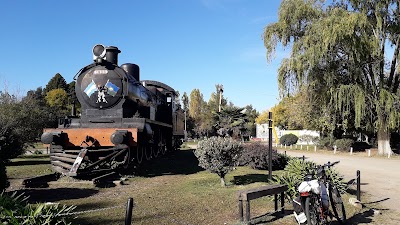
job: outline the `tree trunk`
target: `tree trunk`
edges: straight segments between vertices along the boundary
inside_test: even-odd
[[[226,185],[224,177],[220,177],[221,185],[223,187],[227,186]]]
[[[390,142],[390,134],[389,129],[384,128],[380,128],[379,130],[378,128],[378,154],[380,155],[391,154],[393,153],[391,149]]]

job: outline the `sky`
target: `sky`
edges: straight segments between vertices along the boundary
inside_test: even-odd
[[[159,81],[167,84],[182,94],[186,92],[188,96],[195,87],[203,94],[204,100],[208,101],[212,92],[216,91],[215,84],[224,85],[224,97],[236,105],[242,107],[250,104],[260,112],[267,110],[279,102],[277,79],[277,70],[284,54],[277,53],[277,57],[271,62],[267,62],[262,37],[264,26],[277,21],[280,0],[174,0],[86,1],[17,0],[13,1],[0,0],[0,40],[2,52],[0,56],[0,91],[5,90],[24,96],[27,91],[46,86],[47,82],[58,72],[70,83],[75,75],[82,67],[92,63],[92,49],[94,45],[116,46],[120,49],[119,64],[134,63],[140,65],[141,79]]]

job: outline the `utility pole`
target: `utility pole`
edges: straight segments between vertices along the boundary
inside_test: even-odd
[[[184,139],[186,142],[187,138],[187,106],[188,100],[185,92],[184,95],[182,97],[183,106],[184,110]]]
[[[269,163],[269,180],[272,180],[272,127],[272,112],[269,112],[269,130],[269,136],[268,140],[269,150],[268,154],[269,156],[268,165]]]
[[[219,112],[221,112],[222,97],[223,90],[223,86],[222,84],[218,84],[217,87],[217,88],[219,92]]]

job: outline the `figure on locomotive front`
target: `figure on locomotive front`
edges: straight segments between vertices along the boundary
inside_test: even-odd
[[[179,105],[174,101],[177,95],[174,89],[164,83],[148,80],[140,80],[139,73],[139,65],[128,63],[118,66],[118,55],[120,51],[117,47],[111,46],[96,45],[93,49],[93,63],[81,69],[74,78],[76,82],[75,90],[77,98],[81,105],[81,117],[73,116],[59,120],[58,128],[45,128],[41,138],[42,142],[50,145],[50,157],[53,170],[68,176],[78,176],[118,169],[123,169],[133,163],[140,164],[144,158],[148,160],[161,154],[165,154],[169,150],[175,149],[179,146],[184,135],[184,117],[183,112]]]

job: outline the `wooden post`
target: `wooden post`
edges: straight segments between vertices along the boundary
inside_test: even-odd
[[[271,182],[272,178],[272,112],[269,112],[269,129],[268,127],[269,131],[269,164],[268,162],[269,166],[269,179]]]
[[[248,200],[246,200],[246,222],[249,222],[250,220],[250,201]]]
[[[277,194],[274,194],[274,201],[275,211],[279,210],[278,209],[278,198]]]
[[[357,170],[357,200],[361,201],[360,194],[361,190],[360,189],[360,170]]]
[[[133,198],[129,198],[127,204],[126,212],[125,221],[125,225],[131,225],[132,219],[133,202]]]
[[[350,155],[354,154],[353,153],[353,147],[351,147],[350,150]]]
[[[239,218],[242,223],[243,220],[243,202],[240,198],[239,203]]]
[[[369,148],[368,153],[368,157],[372,156],[371,155],[371,150]]]
[[[334,147],[334,154],[336,154],[337,148],[336,144]]]
[[[315,153],[317,150],[317,146],[315,144],[314,149]]]

